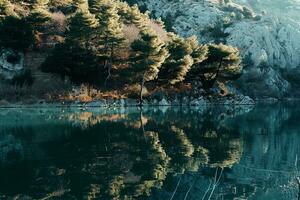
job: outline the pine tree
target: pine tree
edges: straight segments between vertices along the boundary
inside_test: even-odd
[[[98,28],[99,36],[96,38],[101,50],[100,52],[105,59],[104,64],[107,69],[107,77],[105,81],[105,87],[111,75],[111,71],[114,61],[115,53],[116,49],[122,48],[126,40],[123,31],[123,25],[120,21],[120,17],[119,17],[117,8],[116,3],[111,0],[91,0],[90,7],[91,12],[96,15],[96,17],[99,21],[99,26]]]
[[[92,40],[99,25],[98,21],[93,14],[90,13],[86,6],[87,4],[87,0],[82,0],[75,2],[78,7],[76,12],[70,19],[68,29],[66,35],[65,43],[56,46],[53,55],[49,57],[46,61],[43,66],[43,70],[47,72],[52,72],[64,75],[70,76],[72,80],[76,82],[95,83],[99,83],[99,80],[102,80],[103,74],[103,70],[99,67],[98,57],[94,49],[94,45]],[[55,58],[61,58],[56,60]],[[56,63],[54,67],[53,63]]]
[[[132,6],[130,10],[130,17],[129,15],[131,23],[135,24],[137,27],[142,28],[146,26],[147,25],[147,21],[149,18],[148,13],[144,13],[144,14],[140,12],[140,11],[137,4],[136,4]]]
[[[77,10],[78,11],[87,11],[89,8],[88,0],[73,0],[73,3],[75,7]]]
[[[207,59],[208,50],[208,46],[207,45],[203,45],[199,44],[198,40],[196,36],[192,36],[192,37],[187,38],[187,40],[186,40],[189,44],[192,50],[192,51],[191,55],[193,59],[194,65],[200,64],[202,62],[206,59]]]
[[[208,48],[208,58],[203,62],[199,66],[196,74],[200,79],[202,83],[205,90],[208,90],[213,87],[213,86],[218,79],[221,79],[225,81],[237,79],[241,74],[242,70],[241,61],[239,54],[239,50],[234,47],[222,44],[217,45],[210,45]]]
[[[43,28],[44,24],[51,19],[51,17],[48,7],[49,0],[34,0],[33,5],[32,3],[32,8],[28,17],[29,22],[33,25],[33,27],[39,30],[41,28]]]
[[[14,11],[14,7],[12,3],[8,0],[0,0],[0,22],[3,19],[7,16],[12,16],[16,17],[18,16],[16,12]]]
[[[151,19],[149,19],[149,14],[148,12],[144,13],[142,13],[139,9],[138,5],[129,6],[127,3],[123,2],[119,2],[118,4],[117,2],[118,15],[119,13],[122,22],[126,24],[133,24],[136,26],[141,29],[146,28],[147,24],[148,24],[147,21]]]
[[[66,34],[66,42],[69,43],[73,44],[77,44],[82,47],[88,48],[91,41],[90,40],[92,37],[92,35],[98,26],[98,22],[94,15],[89,12],[88,10],[84,10],[84,7],[83,9],[79,9],[75,14],[75,15],[71,17],[69,25],[69,28]]]
[[[134,41],[131,46],[133,52],[132,65],[133,63],[132,69],[135,74],[137,74],[141,82],[140,97],[141,104],[143,99],[143,91],[144,83],[152,80],[156,79],[159,72],[159,70],[163,63],[169,55],[164,43],[153,31],[144,29],[140,34],[140,38]]]
[[[131,8],[128,4],[127,2],[123,2],[121,1],[116,4],[117,6],[118,13],[120,17],[120,20],[125,24],[130,24],[130,16],[129,18],[130,14],[129,15]]]
[[[170,40],[168,43],[167,47],[169,51],[170,55],[166,61],[163,65],[161,70],[159,74],[159,81],[163,83],[168,83],[172,85],[183,81],[184,80],[187,73],[190,69],[194,62],[193,57],[190,55],[194,52],[190,44],[184,39],[174,34],[170,34]]]

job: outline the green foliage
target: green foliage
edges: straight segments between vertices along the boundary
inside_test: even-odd
[[[50,57],[43,63],[42,68],[43,72],[50,72],[60,74],[63,76],[69,76],[73,82],[79,83],[83,82],[95,84],[100,84],[103,80],[103,68],[101,69],[102,66],[96,53],[93,48],[92,41],[91,41],[95,34],[95,32],[99,25],[98,21],[95,17],[95,15],[91,14],[86,6],[88,5],[86,0],[76,0],[75,3],[77,10],[75,14],[70,18],[69,23],[69,27],[66,33],[65,43],[56,45],[55,49]]]
[[[169,51],[170,55],[164,64],[163,63],[162,69],[159,74],[159,80],[162,82],[169,83],[173,85],[184,80],[186,74],[189,70],[190,68],[193,64],[193,60],[191,56],[192,50],[189,44],[182,38],[172,33],[171,38],[171,39],[168,43],[167,47]]]
[[[140,38],[134,41],[131,46],[133,54],[132,63],[132,69],[134,73],[138,75],[141,80],[141,100],[142,98],[142,93],[144,82],[150,81],[156,79],[160,68],[166,59],[169,55],[168,51],[165,47],[164,43],[153,31],[147,30],[143,30],[140,34]]]
[[[0,21],[6,17],[7,16],[12,16],[17,17],[17,15],[15,11],[14,12],[14,7],[9,0],[0,0]]]
[[[208,58],[203,62],[194,66],[189,75],[194,79],[201,81],[204,89],[208,90],[213,87],[216,81],[219,80],[225,81],[237,79],[241,74],[242,71],[241,62],[238,49],[234,47],[222,44],[217,45],[209,45],[208,50]]]
[[[0,47],[3,48],[11,48],[15,50],[19,50],[23,51],[28,48],[28,47],[34,43],[34,36],[33,31],[31,25],[27,23],[25,19],[22,19],[11,16],[7,16],[5,19],[0,22]]]
[[[98,35],[96,38],[96,43],[99,48],[98,52],[105,60],[105,66],[107,69],[107,77],[105,81],[105,87],[107,84],[107,82],[111,75],[111,71],[115,54],[115,50],[118,48],[122,48],[126,40],[123,31],[123,25],[120,20],[116,3],[111,0],[90,0],[90,8],[91,12],[95,14],[97,19],[99,20],[99,25],[97,29]]]
[[[77,45],[83,46],[87,46],[87,43],[91,41],[90,40],[92,37],[93,32],[94,32],[98,25],[98,22],[93,14],[92,14],[87,10],[79,10],[79,11],[75,13],[75,15],[71,17],[69,25],[69,28],[66,34],[66,43],[79,44]]]
[[[65,14],[66,15],[74,13],[76,9],[75,8],[73,1],[74,0],[50,0],[49,6],[51,11],[57,12],[61,12]]]
[[[172,85],[184,81],[187,74],[190,70],[193,65],[201,63],[206,57],[207,51],[207,47],[198,44],[196,37],[192,37],[187,39],[183,39],[175,34],[170,34],[170,40],[168,43],[167,47],[170,53],[170,55],[166,61],[163,65],[161,70],[159,74],[159,81],[163,83],[168,83]]]
[[[194,64],[195,65],[202,63],[203,61],[207,59],[208,50],[208,46],[207,45],[203,45],[199,44],[196,36],[192,36],[186,40],[190,46],[190,47],[192,50],[191,57],[193,58]]]
[[[124,1],[114,0],[28,0],[25,6],[30,12],[19,12],[20,18],[14,10],[16,0],[13,5],[9,0],[0,0],[0,47],[24,51],[34,43],[36,37],[36,43],[49,44],[60,42],[46,61],[43,66],[44,71],[57,73],[66,76],[70,76],[73,81],[77,82],[102,83],[106,86],[108,80],[122,78],[132,84],[140,83],[140,97],[142,101],[144,83],[158,79],[159,84],[175,86],[185,80],[190,81],[196,80],[201,81],[205,89],[210,89],[216,81],[222,81],[233,80],[241,74],[241,67],[239,53],[236,48],[224,45],[200,45],[196,37],[182,38],[173,33],[166,34],[164,22],[158,20],[151,20],[147,11],[143,13],[136,4],[129,4]],[[69,16],[60,14],[60,8],[67,8]],[[171,14],[166,25],[171,30]],[[58,27],[62,28],[58,31],[54,31]],[[225,27],[220,26],[220,31]]]
[[[32,3],[32,8],[28,17],[27,18],[27,19],[33,26],[35,28],[38,30],[42,29],[46,22],[50,20],[51,18],[51,16],[48,10],[48,6],[49,0],[34,0],[33,5]]]
[[[164,43],[153,31],[147,30],[143,30],[140,34],[140,38],[134,41],[131,46],[134,55],[132,60],[133,66],[133,70],[138,73],[140,73],[142,77],[144,77],[145,81],[148,81],[153,80],[156,78],[160,68],[162,64],[168,56],[169,55]]]
[[[76,9],[80,11],[84,11],[88,10],[89,7],[88,0],[73,0],[74,5]]]
[[[98,32],[99,35],[96,38],[98,44],[102,47],[104,51],[102,52],[105,56],[112,57],[113,55],[114,49],[118,47],[122,47],[126,39],[125,38],[123,31],[123,25],[120,21],[116,4],[113,1],[109,0],[94,0],[90,2],[91,7],[90,9],[92,13],[96,15],[96,17],[99,21]]]
[[[88,49],[83,48],[80,46],[71,45],[67,44],[61,44],[57,45],[52,55],[48,57],[41,67],[43,72],[48,72],[55,73],[59,74],[63,76],[69,76],[73,82],[78,83],[87,82],[85,83],[99,84],[103,83],[104,75],[103,68],[100,67],[103,65],[99,65],[99,61],[97,57],[94,52]]]
[[[149,18],[149,14],[148,12],[142,13],[139,9],[139,8],[136,4],[132,6],[129,6],[127,3],[121,2],[119,3],[118,4],[118,12],[120,16],[122,21],[126,24],[133,24],[141,29],[145,28],[147,25],[148,20],[150,20]]]

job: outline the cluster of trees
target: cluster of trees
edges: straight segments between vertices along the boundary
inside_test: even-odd
[[[192,83],[196,81],[202,83],[202,87],[207,91],[211,89],[217,80],[229,80],[237,78],[241,73],[240,57],[238,49],[223,44],[215,45],[207,45],[199,44],[196,37],[183,38],[173,33],[168,33],[163,29],[164,25],[160,22],[155,22],[149,18],[149,12],[141,13],[137,5],[130,6],[126,3],[116,0],[73,0],[70,6],[75,10],[67,16],[67,27],[64,42],[58,43],[41,67],[43,71],[70,77],[72,81],[79,83],[83,82],[108,88],[114,85],[110,82],[114,79],[121,82],[134,83],[140,84],[140,97],[142,101],[143,90],[145,83],[151,82],[158,86],[175,86],[184,82]],[[0,0],[0,7],[0,37],[0,46],[23,50],[29,47],[34,41],[33,33],[47,31],[44,24],[51,23],[51,14],[49,7],[49,0],[31,0],[30,13],[26,16],[21,17],[14,11],[13,6],[8,0]],[[137,35],[130,36],[124,32],[124,27],[134,27],[137,31]],[[156,29],[162,29],[165,37]],[[134,41],[129,41],[128,37],[134,37]],[[13,34],[7,34],[8,30]]]
[[[36,41],[35,34],[39,31],[45,30],[46,23],[50,21],[51,17],[51,13],[49,12],[48,7],[49,0],[29,0],[30,10],[29,14],[19,13],[15,11],[15,5],[8,0],[0,0],[0,48],[9,48],[15,50],[21,51],[25,51],[34,45]]]

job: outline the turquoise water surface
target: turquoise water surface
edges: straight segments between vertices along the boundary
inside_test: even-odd
[[[269,200],[298,199],[299,187],[297,183],[300,153],[300,103],[279,103],[277,104],[262,104],[254,106],[219,106],[192,108],[170,107],[128,108],[47,108],[0,109],[0,199],[79,199],[128,200],[133,199],[166,200],[229,200],[234,199]]]

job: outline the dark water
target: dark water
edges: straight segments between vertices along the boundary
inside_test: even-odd
[[[193,108],[151,108],[140,110],[135,108],[121,109],[51,109],[0,109],[0,199],[79,199],[128,200],[133,199],[166,200],[179,200],[236,199],[267,200],[298,199],[298,185],[296,179],[300,176],[298,159],[300,151],[300,104],[292,103],[288,104],[260,105],[253,107],[223,107]]]

